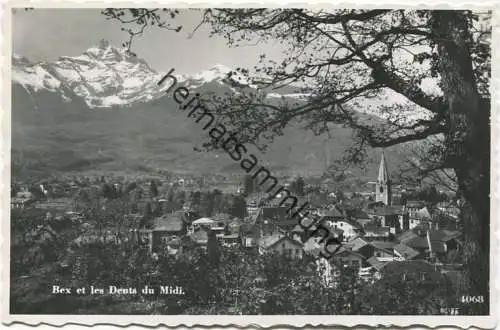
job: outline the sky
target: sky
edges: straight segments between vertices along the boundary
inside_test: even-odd
[[[211,68],[216,64],[222,64],[231,68],[241,67],[250,68],[257,62],[260,53],[266,53],[267,58],[281,59],[281,48],[277,45],[260,43],[237,48],[229,48],[225,40],[221,37],[209,37],[209,26],[203,26],[198,29],[192,38],[188,37],[201,19],[201,11],[183,10],[175,20],[175,24],[184,26],[180,33],[160,29],[148,30],[134,41],[132,50],[136,53],[138,57],[142,58],[154,69],[160,72],[175,68],[177,73],[192,74]],[[107,40],[116,47],[120,47],[123,42],[128,40],[128,34],[120,30],[122,26],[117,21],[109,21],[100,13],[100,9],[56,9],[38,8],[32,11],[16,10],[12,18],[13,52],[26,57],[32,61],[54,61],[60,56],[77,56],[93,46],[98,45],[101,39]]]

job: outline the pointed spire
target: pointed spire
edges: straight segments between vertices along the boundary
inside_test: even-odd
[[[382,183],[389,182],[389,176],[388,171],[386,166],[385,157],[384,153],[382,153],[382,156],[379,168],[378,177],[378,182]]]
[[[99,43],[99,48],[103,50],[106,50],[110,45],[109,41],[105,39],[101,39]]]

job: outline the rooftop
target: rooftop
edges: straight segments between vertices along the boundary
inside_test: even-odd
[[[406,202],[406,207],[411,208],[417,208],[419,209],[424,207],[425,205],[426,204],[422,201],[414,200],[410,200]]]
[[[394,242],[378,241],[372,241],[368,243],[379,249],[387,250],[391,250],[399,243]]]
[[[208,241],[208,233],[204,230],[200,230],[193,233],[189,236],[191,239],[193,241],[199,244],[206,244]]]

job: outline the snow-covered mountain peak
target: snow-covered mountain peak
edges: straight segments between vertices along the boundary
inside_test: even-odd
[[[224,65],[220,64],[216,64],[211,68],[208,70],[206,71],[211,72],[212,72],[219,75],[226,74],[234,70]]]
[[[106,40],[101,40],[99,44],[88,49],[81,55],[75,58],[85,59],[108,62],[119,62],[123,61],[136,62],[139,60],[135,56],[127,52],[127,48],[118,48],[113,46]]]
[[[108,40],[104,39],[101,39],[99,43],[99,48],[104,50],[109,48],[110,46],[111,48],[111,45]]]

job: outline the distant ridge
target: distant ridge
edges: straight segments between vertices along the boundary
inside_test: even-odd
[[[58,61],[34,63],[16,53],[12,58],[12,157],[14,174],[22,176],[55,174],[62,173],[142,172],[155,171],[159,169],[188,173],[218,173],[235,172],[239,166],[226,155],[193,151],[207,136],[196,123],[187,119],[169,95],[165,95],[156,84],[164,74],[155,72],[143,59],[130,55],[123,49],[114,47],[105,40],[76,57],[61,56]],[[333,124],[335,138],[325,147],[324,137],[318,137],[295,124],[285,130],[285,135],[277,138],[264,155],[256,151],[262,161],[281,172],[323,173],[327,164],[341,157],[344,149],[352,143],[352,130]],[[249,84],[236,73],[229,78],[227,74],[231,69],[220,64],[194,75],[176,75],[179,84],[199,93],[210,91],[222,93],[233,90],[232,83]],[[391,163],[399,163],[391,158],[403,158],[397,153],[388,153]],[[281,91],[289,97],[294,97],[293,89],[288,88]],[[368,120],[377,120],[375,116],[359,113]],[[364,175],[361,170],[355,175]]]

